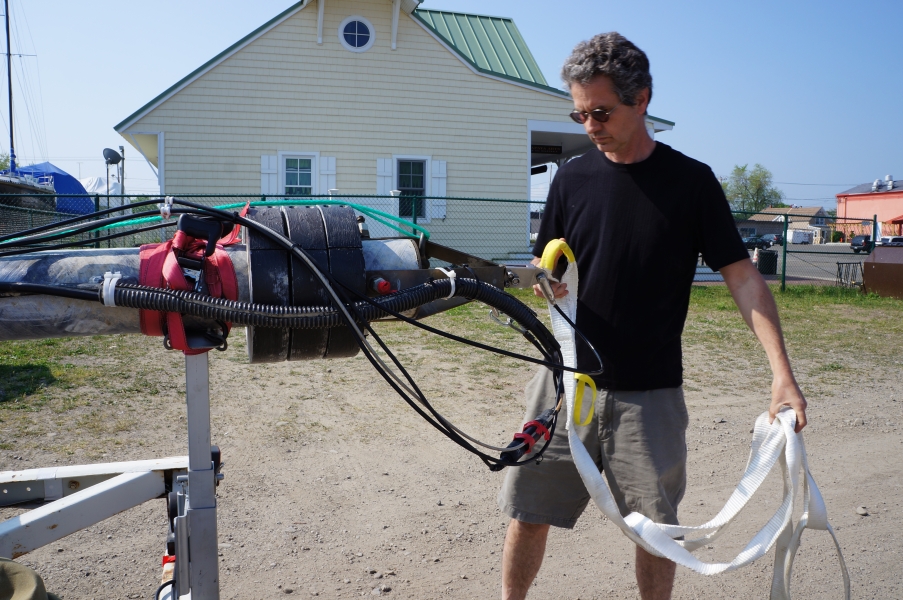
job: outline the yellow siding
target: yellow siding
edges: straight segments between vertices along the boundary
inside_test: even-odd
[[[260,193],[260,156],[285,151],[314,151],[337,158],[337,188],[344,193],[376,193],[376,158],[390,158],[393,154],[428,155],[447,162],[447,196],[523,199],[528,196],[529,176],[528,119],[565,121],[572,106],[569,100],[475,74],[404,12],[399,17],[397,50],[391,51],[391,3],[330,0],[326,5],[322,45],[317,45],[317,4],[305,8],[230,57],[131,125],[128,131],[165,131],[164,173],[166,193]],[[376,28],[376,43],[366,53],[347,52],[336,37],[340,21],[353,14],[367,18]],[[498,236],[526,248],[526,205],[498,205],[493,210],[500,213]],[[447,224],[434,219],[427,227],[439,237],[463,209],[449,202]]]

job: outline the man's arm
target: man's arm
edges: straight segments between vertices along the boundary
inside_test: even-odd
[[[770,290],[752,262],[747,258],[719,269],[745,321],[761,343],[768,357],[773,376],[772,389],[772,400],[769,409],[771,423],[782,406],[789,406],[794,410],[797,419],[796,432],[800,431],[807,425],[806,412],[807,403],[794,377],[785,348],[776,305]]]

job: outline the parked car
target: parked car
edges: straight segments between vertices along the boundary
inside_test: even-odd
[[[867,252],[871,250],[871,240],[870,235],[856,235],[851,240],[850,246],[854,253],[859,253],[863,251]]]
[[[742,239],[747,249],[765,249],[770,247],[770,242],[763,240],[762,236],[749,236]]]
[[[882,238],[882,240],[888,239],[887,241],[883,241],[882,245],[884,246],[899,247],[903,247],[903,236],[892,236],[888,238]]]
[[[762,236],[761,235],[761,239],[768,242],[770,246],[777,245],[783,245],[783,234],[766,234]]]

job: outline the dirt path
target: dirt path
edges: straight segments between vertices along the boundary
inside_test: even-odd
[[[421,421],[375,374],[364,359],[248,366],[243,361],[240,343],[224,355],[216,354],[211,362],[213,440],[223,449],[226,479],[218,489],[221,597],[241,599],[292,597],[346,598],[377,595],[403,599],[498,598],[502,544],[506,523],[494,502],[503,474],[494,474]],[[848,377],[831,379],[802,361],[795,366],[809,397],[811,426],[804,432],[811,463],[850,566],[854,598],[903,598],[901,475],[903,403],[898,362],[872,364],[845,357],[860,375],[852,389]],[[92,395],[89,405],[106,407],[98,417],[109,424],[116,414],[129,421],[120,430],[100,424],[96,438],[72,425],[77,417],[37,414],[34,429],[49,440],[17,452],[5,450],[0,469],[161,457],[186,453],[181,356],[159,349],[159,339],[116,338],[146,360],[139,387],[155,389],[151,402],[130,402],[128,410],[116,410],[122,394],[85,385]],[[764,358],[713,358],[713,348],[692,345],[686,349],[686,393],[691,419],[688,493],[680,509],[683,523],[703,523],[720,509],[745,467],[752,423],[767,406],[768,377]],[[164,503],[159,499],[22,557],[62,599],[150,598],[159,580],[166,528]],[[504,444],[521,420],[520,394],[532,368],[420,338],[410,333],[400,353],[442,411],[480,438]],[[533,596],[559,599],[636,598],[631,543],[591,506],[573,531],[553,530]],[[703,577],[679,568],[674,599],[767,597],[772,569],[770,556],[728,576]],[[794,572],[793,589],[797,598],[840,598],[841,580],[829,535],[812,531],[805,534]],[[731,558],[777,507],[781,482],[773,475],[731,533],[697,555],[708,561]],[[2,508],[3,519],[22,511]],[[869,516],[856,515],[857,506],[868,507]],[[129,369],[111,360],[110,369]],[[90,415],[88,404],[74,412]]]

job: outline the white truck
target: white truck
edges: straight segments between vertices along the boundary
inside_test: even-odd
[[[793,229],[788,231],[789,244],[812,244],[814,239],[814,232],[810,230],[805,230]]]

